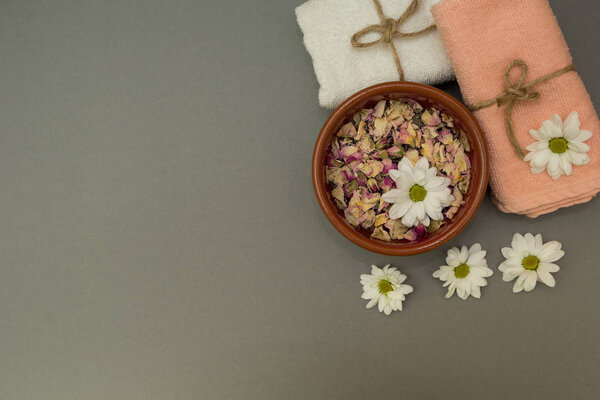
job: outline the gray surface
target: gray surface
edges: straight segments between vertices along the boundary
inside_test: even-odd
[[[495,270],[514,231],[542,233],[546,239],[562,240],[566,252],[555,288],[539,287],[533,293],[514,295],[497,270],[480,300],[443,299],[444,289],[430,275],[443,259],[445,248],[412,258],[392,258],[369,253],[344,240],[323,217],[312,192],[309,170],[314,138],[329,112],[317,106],[317,84],[292,11],[302,1],[16,1],[0,1],[0,399],[361,399],[384,398],[473,399],[591,399],[600,397],[600,335],[599,199],[534,220],[498,212],[487,198],[473,222],[452,244],[482,243]],[[600,103],[599,3],[586,0],[551,1],[594,102]],[[373,263],[398,265],[416,289],[405,304],[405,310],[390,317],[365,309],[358,278]],[[454,83],[442,86],[454,95],[459,95]]]

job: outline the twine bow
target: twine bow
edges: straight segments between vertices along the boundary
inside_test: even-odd
[[[404,13],[397,19],[389,18],[384,15],[380,0],[373,0],[374,5],[380,20],[380,24],[376,24],[370,25],[355,33],[351,38],[351,43],[353,47],[360,48],[375,46],[383,43],[388,44],[393,54],[400,81],[404,81],[404,72],[401,65],[398,53],[393,41],[394,38],[408,38],[417,36],[436,29],[435,23],[419,31],[406,33],[398,30],[407,18],[414,14],[418,6],[418,0],[413,0]],[[379,33],[379,39],[368,42],[361,42],[360,39],[364,36],[373,32]]]
[[[528,66],[523,60],[517,59],[510,63],[505,73],[504,79],[506,88],[503,93],[492,99],[478,103],[469,108],[473,111],[480,110],[491,106],[495,104],[500,107],[508,104],[507,113],[507,126],[509,139],[516,153],[520,158],[524,158],[524,151],[521,147],[515,136],[512,120],[512,113],[515,106],[518,102],[529,101],[538,101],[541,97],[540,93],[532,89],[538,84],[554,78],[576,69],[575,65],[570,65],[555,72],[532,81],[525,83],[525,79],[528,71]],[[513,85],[510,80],[510,75],[513,68],[521,68],[521,73],[518,82]]]

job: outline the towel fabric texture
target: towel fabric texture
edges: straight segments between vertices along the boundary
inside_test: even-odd
[[[573,63],[567,44],[547,0],[446,0],[432,7],[432,12],[455,71],[465,102],[470,105],[493,98],[505,90],[504,75],[509,63],[516,59],[523,59],[529,66],[526,82],[548,75]],[[530,165],[516,155],[507,135],[506,106],[492,106],[474,113],[482,127],[490,148],[492,198],[503,212],[523,214],[533,217],[554,211],[559,208],[589,201],[600,189],[600,123],[590,98],[577,72],[569,72],[537,85],[534,89],[541,94],[541,100],[520,102],[514,107],[512,119],[516,138],[523,149],[535,141],[529,134],[530,129],[536,130],[556,112],[563,120],[573,111],[578,111],[582,129],[591,130],[594,136],[586,142],[591,148],[588,154],[592,160],[585,166],[573,166],[572,175],[553,180],[546,171],[534,175],[530,170]],[[519,68],[512,76],[512,82],[518,81]]]
[[[359,48],[352,47],[351,40],[352,35],[369,25],[381,23],[372,0],[310,0],[296,8],[297,21],[304,35],[304,43],[313,61],[315,73],[320,85],[319,94],[319,105],[328,108],[334,108],[354,93],[366,87],[379,83],[398,80],[398,74],[390,46],[384,43],[369,47]],[[451,63],[443,47],[439,33],[435,30],[412,38],[395,38],[394,40],[405,76],[405,80],[433,85],[454,79]],[[412,32],[420,30],[432,24],[431,6],[441,0],[421,0],[415,13],[406,20],[398,29],[402,32]],[[410,5],[411,0],[380,0],[385,15],[389,18],[399,18]],[[379,39],[378,33],[370,33],[362,40],[366,42]]]

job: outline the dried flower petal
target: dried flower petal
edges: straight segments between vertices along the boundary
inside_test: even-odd
[[[439,111],[430,108],[424,111],[421,116],[421,119],[425,125],[430,126],[436,126],[442,123],[440,116]]]
[[[391,238],[388,232],[384,229],[383,230],[383,226],[380,226],[376,227],[371,235],[372,238],[378,239],[386,241],[391,241]]]
[[[423,225],[419,225],[409,230],[404,234],[404,238],[410,241],[416,241],[425,235],[426,231],[426,229]]]
[[[361,209],[359,207],[355,206],[349,206],[344,212],[345,217],[348,222],[352,225],[354,226],[358,226],[360,222],[359,221],[363,213]]]
[[[354,125],[350,122],[347,123],[341,127],[337,134],[338,137],[348,138],[352,137],[356,137],[357,131]]]
[[[389,215],[386,213],[381,213],[383,214],[378,214],[376,217],[374,224],[376,227],[385,224],[389,219]]]
[[[373,192],[377,192],[379,189],[379,187],[376,179],[372,178],[371,178],[367,180],[367,187],[369,191]]]
[[[417,162],[419,158],[419,154],[418,150],[414,149],[410,149],[412,150],[408,150],[405,154],[405,157],[409,159],[413,164],[413,166]]]

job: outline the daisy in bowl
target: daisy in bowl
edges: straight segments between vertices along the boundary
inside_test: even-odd
[[[373,264],[371,274],[362,274],[360,278],[363,290],[362,298],[370,301],[366,305],[367,310],[373,307],[377,304],[379,312],[383,312],[387,315],[390,315],[392,311],[402,311],[402,303],[405,299],[405,296],[413,291],[412,286],[403,283],[406,279],[406,275],[403,274],[394,267],[392,267],[388,264],[382,270]]]
[[[589,163],[590,158],[587,153],[591,148],[584,142],[592,137],[592,132],[588,130],[580,130],[580,122],[578,113],[574,111],[563,122],[558,114],[554,114],[551,119],[543,122],[540,130],[530,130],[530,135],[538,141],[526,147],[529,152],[523,160],[530,163],[531,171],[536,174],[546,170],[555,181],[563,175],[572,175],[572,165],[580,166]]]
[[[553,263],[563,257],[564,252],[561,248],[561,243],[557,241],[552,241],[543,243],[541,234],[534,235],[530,233],[523,235],[515,233],[512,240],[511,247],[502,248],[502,253],[506,260],[499,265],[499,269],[503,274],[503,281],[510,281],[517,279],[513,286],[513,293],[524,291],[528,292],[534,289],[538,281],[543,283],[550,287],[555,287],[555,280],[551,273],[559,272],[560,267]]]
[[[389,212],[390,219],[401,219],[402,224],[409,227],[421,224],[428,227],[431,220],[440,221],[444,219],[442,210],[450,204],[455,199],[449,188],[451,180],[445,177],[437,176],[437,169],[429,166],[429,161],[424,157],[420,158],[415,165],[405,156],[398,164],[397,170],[389,170],[389,176],[395,181],[396,189],[389,190],[381,196],[385,202],[393,204]]]
[[[486,278],[491,276],[494,272],[487,266],[486,255],[486,251],[482,251],[480,243],[477,243],[468,248],[464,245],[459,251],[458,247],[454,247],[448,250],[446,261],[447,265],[441,266],[438,270],[433,273],[433,277],[439,279],[444,282],[443,286],[448,287],[448,291],[445,297],[450,298],[455,292],[461,299],[465,300],[470,296],[479,299],[481,295],[480,288],[487,285]]]

